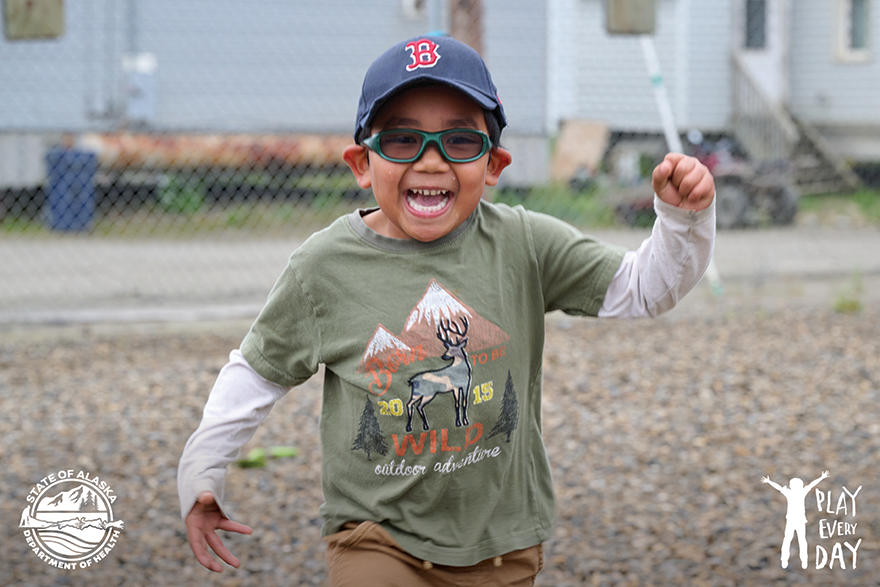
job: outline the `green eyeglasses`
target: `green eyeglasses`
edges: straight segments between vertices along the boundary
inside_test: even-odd
[[[455,163],[465,163],[477,160],[490,149],[490,139],[486,133],[473,129],[453,129],[433,133],[410,129],[393,129],[379,132],[363,140],[363,145],[377,153],[381,157],[389,161],[399,163],[408,163],[419,160],[428,144],[434,143],[447,161]]]

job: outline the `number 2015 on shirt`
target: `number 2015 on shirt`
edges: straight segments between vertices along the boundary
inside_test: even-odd
[[[475,386],[471,392],[474,396],[473,405],[477,405],[489,401],[494,398],[493,382],[489,381]],[[400,399],[393,399],[389,401],[377,401],[380,411],[380,415],[391,416],[402,416],[405,412],[403,401]]]

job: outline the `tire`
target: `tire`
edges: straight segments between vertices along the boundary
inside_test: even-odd
[[[798,210],[798,200],[799,196],[796,190],[789,185],[778,190],[775,194],[771,202],[770,217],[772,222],[777,225],[787,225],[793,222]]]
[[[743,186],[738,183],[723,183],[716,186],[716,226],[721,229],[739,228],[745,226],[750,206],[750,200]]]

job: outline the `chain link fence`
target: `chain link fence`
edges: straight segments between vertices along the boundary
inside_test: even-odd
[[[220,306],[255,312],[292,250],[313,232],[355,208],[375,205],[370,192],[360,189],[340,158],[350,141],[362,76],[374,58],[398,40],[442,29],[476,47],[488,62],[511,123],[502,139],[515,161],[486,197],[551,213],[586,229],[651,225],[650,171],[668,150],[660,112],[667,107],[688,151],[708,163],[718,179],[719,223],[723,228],[796,221],[799,195],[856,191],[876,201],[880,179],[880,115],[874,103],[880,71],[875,55],[879,26],[862,1],[816,2],[788,14],[782,2],[655,0],[656,28],[651,38],[662,74],[649,75],[644,42],[634,35],[608,35],[601,0],[300,0],[292,2],[93,0],[25,3],[6,0],[0,56],[0,315],[4,320],[59,319],[67,311]]]

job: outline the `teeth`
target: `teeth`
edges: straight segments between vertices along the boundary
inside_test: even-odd
[[[408,204],[415,210],[420,212],[429,213],[441,211],[448,201],[451,193],[446,190],[413,189],[407,197]],[[423,205],[416,201],[416,196],[444,196],[436,205],[430,206]]]

